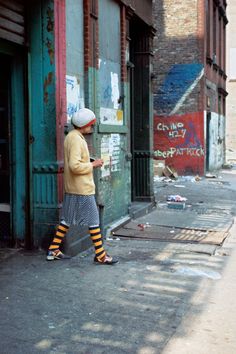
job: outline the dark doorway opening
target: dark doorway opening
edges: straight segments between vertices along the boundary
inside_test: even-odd
[[[151,110],[151,86],[150,63],[151,59],[150,36],[150,29],[140,20],[134,16],[131,19],[129,23],[130,53],[129,71],[130,75],[129,79],[130,85],[130,115],[131,119],[130,126],[130,138],[132,158],[131,171],[131,179],[132,201],[153,201],[153,174],[151,169],[152,143],[153,142],[150,118]]]
[[[25,246],[27,249],[31,241],[31,235],[29,231],[30,224],[29,221],[29,205],[30,201],[29,196],[30,185],[29,180],[29,148],[27,143],[28,139],[28,116],[25,109],[26,85],[26,57],[20,47],[11,44],[6,41],[0,41],[0,144],[0,247],[8,247]]]
[[[206,130],[206,171],[209,171],[210,165],[210,129],[211,117],[211,113],[209,112],[207,112]]]
[[[10,119],[10,66],[9,57],[4,55],[0,55],[0,78],[1,76],[0,85],[0,246],[5,245],[11,245],[13,240],[11,234],[11,207],[10,182],[11,178],[10,173],[10,166],[11,162],[10,153],[10,138],[11,134]]]

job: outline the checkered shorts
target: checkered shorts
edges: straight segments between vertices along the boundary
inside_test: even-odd
[[[64,221],[68,226],[73,225],[85,225],[89,227],[101,224],[100,223],[98,209],[94,195],[81,195],[71,194],[65,193],[62,209],[61,217],[61,221]]]

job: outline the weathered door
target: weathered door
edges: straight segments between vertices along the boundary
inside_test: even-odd
[[[124,99],[124,83],[121,78],[121,28],[120,7],[118,2],[107,0],[99,0],[99,56],[98,87],[99,94],[98,101],[100,119],[98,129],[98,136],[101,154],[101,157],[104,161],[104,165],[101,171],[97,199],[103,224],[106,225],[126,215],[127,215],[130,202],[130,163],[126,157],[128,141],[127,114]]]

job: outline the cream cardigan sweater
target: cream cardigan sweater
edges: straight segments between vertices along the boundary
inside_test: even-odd
[[[64,143],[64,188],[66,193],[82,195],[91,195],[95,194],[95,187],[93,175],[93,167],[90,161],[90,157],[88,149],[87,143],[84,137],[77,129],[73,129],[66,137]]]

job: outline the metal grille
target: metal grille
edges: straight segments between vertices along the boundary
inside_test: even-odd
[[[150,151],[135,151],[134,154],[134,167],[135,189],[135,199],[145,200],[146,199],[150,196],[150,177],[149,179],[150,173],[150,158],[151,154]]]

